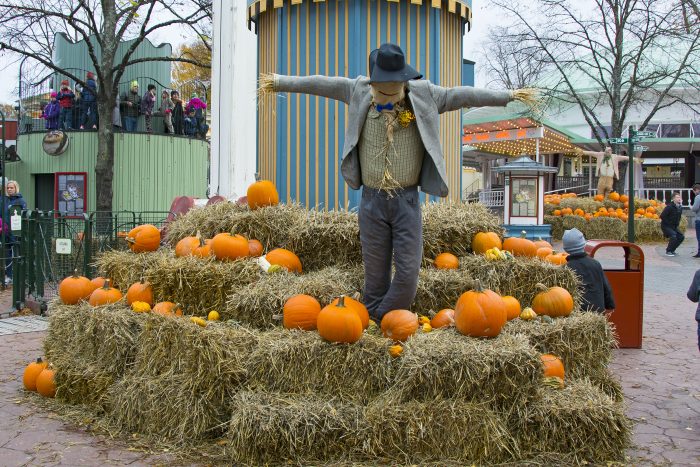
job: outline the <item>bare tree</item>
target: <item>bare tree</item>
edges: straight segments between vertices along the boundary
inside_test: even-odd
[[[96,207],[98,211],[111,211],[113,194],[114,138],[112,123],[112,113],[117,101],[118,85],[127,66],[148,61],[181,61],[201,65],[193,59],[182,57],[155,57],[135,58],[134,53],[146,38],[165,28],[174,26],[192,29],[203,40],[208,38],[201,28],[211,22],[211,0],[0,0],[0,49],[27,58],[40,65],[70,78],[82,86],[87,86],[82,76],[77,76],[73,71],[60,69],[53,63],[52,48],[55,34],[64,33],[74,40],[85,40],[90,61],[94,70],[98,86],[97,103],[100,125],[98,131],[98,151],[95,173],[97,198]],[[118,57],[117,52],[120,42],[134,39],[124,54]]]

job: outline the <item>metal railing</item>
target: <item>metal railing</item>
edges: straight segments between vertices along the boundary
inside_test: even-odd
[[[492,190],[488,191],[483,191],[479,192],[479,202],[490,208],[496,208],[504,206],[504,190]]]

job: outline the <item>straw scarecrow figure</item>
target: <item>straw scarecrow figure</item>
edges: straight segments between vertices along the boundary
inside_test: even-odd
[[[604,152],[584,151],[577,149],[577,155],[584,155],[596,158],[596,175],[598,178],[597,194],[601,194],[605,197],[613,191],[614,181],[619,179],[619,161],[628,161],[628,157],[624,155],[613,154],[611,147],[607,146]],[[633,158],[636,163],[641,164],[641,158]]]
[[[494,91],[464,87],[444,88],[422,79],[422,75],[406,63],[402,48],[393,44],[384,44],[370,53],[369,61],[370,75],[355,78],[316,76],[288,76],[273,74],[261,75],[259,95],[277,92],[295,92],[316,95],[341,101],[349,106],[341,166],[341,172],[347,184],[354,189],[363,188],[359,212],[359,224],[365,275],[363,300],[373,319],[378,322],[388,312],[395,309],[409,309],[415,297],[419,270],[422,259],[422,224],[419,191],[444,198],[448,193],[446,172],[439,134],[439,114],[467,107],[504,106],[511,101],[518,100],[530,105],[537,103],[534,90]],[[392,279],[392,259],[396,271]]]

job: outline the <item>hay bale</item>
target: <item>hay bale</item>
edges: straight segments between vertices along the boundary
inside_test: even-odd
[[[473,289],[475,285],[475,280],[468,274],[460,270],[443,270],[432,267],[426,267],[420,269],[417,292],[412,308],[414,310],[421,314],[428,315],[428,311],[431,310],[436,312],[444,308],[454,308],[457,300],[465,291]]]
[[[300,275],[283,272],[262,276],[260,280],[246,287],[233,289],[223,310],[222,318],[236,320],[258,329],[265,329],[279,325],[283,306],[286,300],[290,297],[297,294],[307,294],[316,298],[324,306],[341,294],[350,295],[361,290],[363,286],[363,275],[361,267],[342,269],[334,266],[311,272]]]
[[[404,351],[398,361],[393,387],[387,393],[397,401],[417,400],[427,402],[436,400],[453,398],[461,401],[485,403],[509,410],[512,406],[526,403],[536,391],[540,379],[541,365],[539,353],[535,351],[526,337],[521,335],[502,335],[493,339],[480,339],[463,336],[453,329],[417,334],[406,342]]]
[[[502,332],[511,335],[524,334],[536,350],[542,353],[549,353],[559,356],[564,363],[567,377],[578,378],[599,374],[604,371],[612,357],[612,350],[615,345],[615,339],[612,327],[603,315],[596,313],[575,311],[568,317],[555,319],[553,323],[545,323],[539,320],[527,321],[516,319],[508,322]]]
[[[181,239],[187,236],[193,236],[199,231],[203,238],[211,238],[218,233],[225,232],[232,232],[238,220],[244,213],[249,211],[248,207],[234,203],[224,202],[226,203],[218,203],[200,208],[192,209],[185,214],[177,217],[168,224],[167,232],[165,240],[169,245],[174,246]]]
[[[609,461],[623,461],[626,448],[630,446],[631,429],[629,420],[625,417],[623,404],[616,403],[608,396],[585,381],[570,381],[565,389],[555,390],[543,387],[540,393],[540,398],[534,402],[520,407],[520,411],[511,418],[509,425],[525,457],[537,455],[541,453],[561,453],[574,457],[578,463],[589,462],[604,464]]]
[[[665,242],[668,240],[663,233],[660,226],[660,220],[656,219],[643,218],[635,219],[635,241],[642,242]],[[683,233],[685,233],[688,225],[688,218],[685,216],[681,216],[681,218],[678,229]],[[627,235],[625,235],[625,240],[627,239]]]
[[[596,239],[623,240],[626,236],[627,224],[618,218],[604,217],[598,217],[584,223],[582,232],[583,232],[586,239]],[[566,219],[564,224],[566,227]]]
[[[562,227],[564,231],[574,228],[576,228],[585,234],[589,222],[585,218],[578,216],[570,215],[562,217]]]
[[[427,203],[422,209],[423,227],[424,257],[431,261],[439,254],[443,252],[450,252],[458,256],[464,255],[471,252],[471,243],[473,236],[480,232],[492,231],[498,233],[502,238],[503,232],[499,219],[495,216],[483,205],[479,203],[470,204],[449,202]]]
[[[561,200],[558,209],[571,208],[573,212],[577,209],[581,209],[587,213],[594,213],[605,204],[597,201],[596,202],[593,198],[587,197],[567,198]]]
[[[76,405],[81,404],[104,408],[109,402],[108,391],[116,379],[115,375],[90,363],[85,362],[80,355],[75,355],[74,358],[60,357],[51,361],[56,371],[55,375],[56,389],[56,398],[69,404]]]
[[[551,234],[553,239],[559,240],[562,238],[564,230],[563,225],[563,218],[558,216],[548,215],[544,215],[544,223],[551,225]]]
[[[249,374],[248,387],[254,390],[269,392],[322,395],[365,403],[378,395],[391,384],[394,362],[388,353],[388,347],[392,344],[389,340],[366,332],[359,341],[351,345],[332,344],[325,341],[315,332],[280,330],[273,330],[259,334],[259,344],[250,355],[248,369]]]
[[[322,398],[314,396],[290,396],[247,391],[238,393],[230,399],[231,415],[227,433],[228,444],[226,450],[231,461],[248,465],[276,464],[284,461],[295,462],[305,465],[312,461],[325,462],[348,456],[351,452],[356,452],[363,442],[363,411],[361,406],[336,398]]]

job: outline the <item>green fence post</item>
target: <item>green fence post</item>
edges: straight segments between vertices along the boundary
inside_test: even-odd
[[[91,264],[92,258],[92,248],[93,244],[92,237],[93,232],[92,227],[92,215],[88,215],[87,213],[83,213],[84,228],[83,231],[83,240],[82,244],[83,248],[83,269],[86,277],[92,277],[92,268]]]

